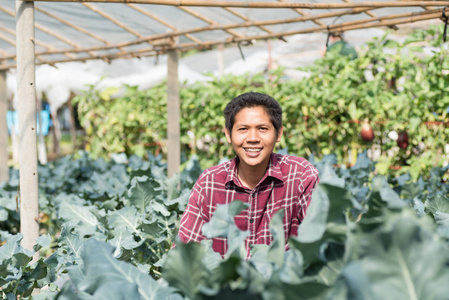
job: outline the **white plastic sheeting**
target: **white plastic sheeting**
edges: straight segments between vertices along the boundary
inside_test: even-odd
[[[158,57],[151,57],[136,59],[114,60],[109,63],[99,60],[94,61],[61,63],[55,66],[44,65],[36,67],[36,88],[38,95],[45,93],[52,109],[59,109],[69,98],[71,92],[77,93],[91,85],[95,85],[100,89],[110,87],[119,87],[125,85],[138,86],[141,90],[153,87],[165,80],[167,75],[166,56],[162,55]],[[278,41],[271,41],[271,56],[273,67],[280,66],[285,68],[285,74],[291,78],[299,79],[308,75],[296,69],[308,65],[321,56],[321,51],[326,41],[326,34],[309,34],[289,37],[288,42]],[[253,74],[264,71],[268,68],[269,58],[269,48],[266,42],[257,41],[253,46],[241,47],[243,58],[238,47],[228,47],[223,50],[224,68],[224,74],[232,74],[236,75]],[[181,61],[179,67],[179,80],[188,84],[198,81],[206,81],[212,78],[206,74],[219,75],[217,49],[185,57]],[[366,42],[373,38],[382,36],[386,31],[378,29],[352,31],[347,33],[345,38],[356,47],[360,47]],[[16,81],[14,69],[7,75],[8,95],[14,95],[16,90]],[[397,35],[394,39],[401,39]]]
[[[349,8],[343,9],[313,9],[261,8],[172,6],[168,5],[121,3],[54,2],[36,1],[35,6],[36,63],[41,64],[75,60],[85,60],[101,57],[107,60],[120,57],[155,56],[167,51],[173,44],[163,38],[168,34],[178,39],[177,46],[183,49],[190,47],[213,47],[220,43],[232,44],[277,36],[287,37],[310,29],[321,32],[327,32],[330,26],[356,21],[367,22],[379,22],[381,17],[395,14],[436,12],[441,10],[439,6],[430,6],[426,9],[418,6],[379,8],[369,8],[366,12],[355,11]],[[15,1],[8,0],[0,2],[0,68],[5,69],[15,65]],[[357,6],[357,3],[339,0],[324,2]],[[236,0],[234,2],[249,3],[258,1]],[[281,5],[280,1],[269,1],[264,2]],[[312,0],[302,3],[323,4]],[[436,19],[441,13],[427,17]],[[398,2],[390,0],[382,3]],[[233,28],[223,28],[229,25]],[[323,17],[327,13],[333,14]],[[320,19],[310,20],[315,17]]]

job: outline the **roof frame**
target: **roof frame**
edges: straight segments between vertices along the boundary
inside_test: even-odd
[[[99,43],[85,43],[81,40],[75,41],[36,21],[35,28],[55,38],[62,43],[57,46],[47,41],[36,39],[35,43],[45,49],[36,52],[36,64],[51,64],[74,61],[83,61],[97,59],[108,61],[112,59],[160,55],[172,50],[187,51],[193,49],[209,49],[221,44],[250,44],[255,40],[280,39],[286,42],[286,37],[293,35],[322,32],[343,31],[381,27],[397,28],[398,25],[426,20],[441,18],[444,7],[449,7],[449,1],[403,1],[399,0],[360,2],[354,2],[350,0],[338,0],[334,3],[292,2],[285,0],[273,0],[265,2],[251,1],[175,0],[34,0],[35,4],[46,2],[45,7],[35,6],[35,10],[60,23]],[[111,22],[130,36],[116,42],[93,32],[81,24],[77,24],[58,15],[56,11],[50,11],[45,8],[54,5],[59,5],[63,3],[76,3],[95,13],[98,17]],[[155,21],[166,29],[149,35],[138,32],[131,27],[93,4],[95,3],[108,3],[127,6],[149,20]],[[156,7],[171,7],[174,15],[177,9],[203,23],[198,26],[175,26],[173,19],[152,10]],[[277,15],[268,19],[258,19],[241,13],[253,9],[267,9],[267,8],[293,11],[298,17]],[[194,9],[196,7],[205,7],[216,9],[219,16],[221,10],[235,17],[235,22],[220,22]],[[0,54],[0,70],[16,68],[15,53],[2,50]],[[405,12],[380,15],[373,11],[387,8],[409,8]],[[13,39],[1,33],[0,40],[14,46]],[[259,29],[257,33],[242,33],[240,29],[253,27]],[[12,17],[16,14],[0,5],[0,10]],[[0,25],[1,29],[14,36],[15,32]],[[344,16],[351,16],[349,21],[338,20]],[[146,4],[151,10],[141,8]],[[181,42],[180,37],[186,38]],[[330,23],[331,17],[335,20]]]
[[[365,2],[327,3],[290,2],[252,2],[246,1],[242,2],[236,1],[221,1],[199,0],[27,0],[33,2],[80,2],[87,3],[91,2],[104,3],[128,3],[151,4],[174,6],[186,6],[209,7],[231,7],[254,8],[287,8],[294,9],[298,8],[309,9],[341,9],[346,8],[369,7],[375,8],[386,7],[402,7],[425,6],[449,6],[449,1],[376,1]]]

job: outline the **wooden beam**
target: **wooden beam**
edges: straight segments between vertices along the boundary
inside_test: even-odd
[[[389,27],[395,25],[411,23],[427,20],[439,18],[441,16],[441,12],[437,12],[439,13],[434,13],[414,16],[388,21],[381,21],[373,23],[366,22],[368,23],[350,25],[346,24],[340,24],[333,27],[332,29],[336,31],[348,31],[352,30],[372,28],[384,26]],[[377,19],[382,19],[381,17]]]
[[[61,39],[68,40],[53,33],[49,30],[42,26],[38,24],[35,24],[36,28],[37,28],[59,39]],[[38,45],[49,50],[53,50],[54,48],[45,43],[38,41],[40,40],[35,40],[34,42]],[[15,18],[16,14],[15,13],[4,8],[0,6],[0,10],[11,16]],[[77,57],[71,53],[67,53],[71,51],[66,51],[68,50],[59,53],[63,54],[68,57],[73,59]],[[1,29],[15,36],[16,36],[16,32],[13,31],[6,28]],[[3,59],[6,59],[15,58],[15,55],[11,56],[8,56]],[[39,54],[37,54],[36,57],[39,57]],[[41,54],[46,54],[46,52],[45,52]],[[69,43],[70,45],[70,40]]]
[[[15,47],[16,47],[16,40],[14,40],[0,33],[0,39],[6,42]],[[39,57],[36,58],[41,61],[43,60]],[[72,58],[73,58],[73,54],[72,56],[68,56]]]
[[[225,42],[234,42],[243,41],[249,39],[264,39],[275,38],[281,36],[286,36],[298,34],[303,34],[317,32],[321,32],[329,30],[334,31],[344,31],[368,28],[387,26],[414,22],[438,18],[440,15],[442,10],[436,10],[436,13],[428,13],[428,10],[424,13],[410,13],[400,14],[405,16],[404,18],[391,20],[392,21],[382,21],[393,18],[392,16],[388,16],[376,18],[367,19],[364,24],[353,25],[351,24],[355,22],[362,22],[360,21],[353,21],[347,22],[352,25],[346,26],[346,21],[345,23],[337,24],[326,26],[320,26],[306,29],[289,31],[278,34],[270,34],[246,37],[245,39],[229,39]],[[371,23],[374,21],[379,21],[377,22]]]
[[[164,20],[153,14],[145,10],[144,10],[137,6],[133,4],[127,4],[127,6],[149,17],[158,22],[171,29],[175,32],[179,29]],[[193,41],[194,42],[201,42],[201,40],[189,34],[184,34],[185,37]]]
[[[241,41],[241,42],[254,39],[261,40],[273,38],[278,38],[298,34],[305,34],[317,32],[338,31],[346,31],[367,28],[389,26],[439,18],[443,9],[435,9],[428,11],[398,14],[348,22],[326,26],[319,26],[301,30],[295,30],[286,32],[260,35],[248,36],[241,38],[232,37],[224,41],[211,41],[199,43],[184,43],[174,47],[178,50],[183,51],[194,49],[209,48],[221,44],[230,44]],[[50,60],[36,63],[41,64],[45,63],[50,64],[77,61],[82,61],[96,59],[106,59],[108,60],[120,58],[127,58],[153,56],[166,52],[173,48],[169,47],[160,47],[157,49],[153,48],[144,48],[137,51],[130,51],[123,53],[119,53],[99,55],[80,59],[64,59]],[[0,64],[0,70],[15,68],[15,64],[9,63],[4,64]],[[169,36],[178,35],[178,33],[171,33],[164,36]],[[154,36],[150,39],[155,39]]]
[[[225,10],[236,16],[240,18],[246,22],[250,22],[251,20],[242,14],[233,9],[228,7],[224,7]],[[274,32],[262,25],[258,25],[260,26],[255,26],[262,30],[268,33],[272,33]]]
[[[6,56],[7,54],[8,53],[0,49],[0,55],[2,56]]]
[[[96,35],[89,31],[81,27],[71,23],[63,19],[40,8],[36,7],[35,6],[35,10],[36,10],[60,22],[82,33],[91,37],[96,40],[101,42],[109,46],[109,42]]]
[[[29,0],[27,1],[41,2],[78,2],[82,1],[84,3],[126,3],[149,4],[153,4],[173,6],[187,6],[210,7],[231,7],[254,8],[292,8],[315,9],[339,9],[346,8],[369,7],[377,8],[386,7],[405,7],[428,6],[436,6],[441,7],[449,5],[449,1],[386,1],[368,2],[346,3],[315,3],[293,2],[280,3],[274,2],[224,1],[200,0]]]
[[[121,22],[92,5],[91,4],[83,3],[83,5],[101,16],[106,19],[117,25],[119,27],[128,32],[141,39],[143,36],[139,33]],[[121,53],[126,52],[121,48],[123,47],[117,47],[121,52]],[[95,56],[92,52],[90,56]]]
[[[292,9],[296,12],[302,16],[307,16],[308,14],[303,11],[303,10],[299,8],[294,8],[296,9]],[[326,25],[320,20],[318,19],[312,21],[314,22],[314,23],[320,26]],[[286,2],[286,0],[278,0],[276,1],[282,2]]]
[[[109,46],[94,47],[73,49],[67,49],[55,51],[39,52],[36,55],[45,54],[60,54],[64,52],[69,51],[73,53],[77,53],[89,51],[93,51],[113,49],[114,48],[131,46],[159,39],[170,37],[174,37],[187,34],[215,30],[219,30],[237,28],[241,28],[255,26],[274,25],[288,23],[304,22],[324,18],[335,17],[348,14],[357,14],[367,10],[367,8],[362,8],[358,9],[356,8],[343,11],[332,12],[319,14],[279,20],[259,21],[255,21],[222,25],[211,25],[203,27],[199,27],[182,31],[176,31],[169,33],[156,34],[142,39],[138,39],[131,41],[124,42]],[[5,59],[15,58],[13,57],[15,56],[5,57]]]
[[[0,183],[3,182],[9,181],[9,168],[8,164],[9,154],[8,156],[9,141],[6,117],[8,109],[7,93],[6,76],[6,71],[0,71]]]
[[[36,7],[35,9],[44,14],[72,28],[89,36],[96,40],[100,41],[106,45],[110,45],[110,43],[106,40],[105,40],[89,31],[81,27],[71,23],[61,18],[42,9]],[[93,56],[97,55],[91,51],[87,51],[89,55]],[[123,49],[119,48],[117,49],[121,50]]]
[[[68,39],[62,36],[43,26],[38,23],[35,23],[34,26],[38,29],[60,40],[69,45],[73,46],[74,48],[78,48],[78,45],[74,43]],[[11,16],[16,17],[16,14],[2,7],[0,7],[0,11],[1,10]],[[25,1],[23,2],[27,2],[29,1]]]
[[[70,59],[72,58],[65,59],[61,59],[47,60],[36,62],[36,65],[48,64],[51,65],[58,63],[62,63],[78,61],[97,60],[95,59],[109,61],[115,59],[121,58],[126,59],[142,57],[149,56],[154,56],[159,55],[164,52],[170,50],[167,48],[163,51],[159,50],[155,50],[152,46],[151,48],[141,49],[134,51],[121,52],[112,54],[106,54],[87,57]],[[16,68],[16,64],[13,63],[0,64],[0,70],[7,70],[12,68]]]
[[[110,21],[119,27],[128,32],[139,38],[142,38],[143,36],[141,34],[134,30],[130,28],[121,22],[117,20],[111,16],[107,14],[101,10],[90,4],[85,3],[81,3],[85,6],[96,13],[100,15],[104,18]]]
[[[20,227],[24,237],[22,241],[23,247],[30,250],[36,243],[36,239],[39,235],[39,227],[38,216],[39,212],[38,203],[38,177],[36,119],[35,66],[34,43],[35,36],[34,23],[34,3],[16,0],[16,7],[17,57],[17,91],[19,122],[19,138],[20,204]],[[38,251],[33,259],[37,259],[38,255]]]
[[[172,176],[180,171],[180,159],[181,155],[180,146],[180,111],[179,88],[178,63],[179,57],[177,50],[172,50],[167,53],[167,66],[168,70],[167,75],[167,125],[167,131],[168,171],[168,177]]]
[[[197,12],[190,8],[186,7],[179,7],[180,9],[189,14],[211,25],[220,25],[217,22]],[[233,30],[229,29],[224,29],[222,30],[236,37],[240,37],[243,36],[243,35]]]
[[[0,33],[0,39],[13,46],[16,47],[16,41],[11,38],[7,37],[7,36]]]
[[[378,17],[378,16],[370,11],[365,11],[364,13],[369,16],[372,17]],[[343,2],[347,2],[348,3],[353,1],[350,0],[342,0]]]

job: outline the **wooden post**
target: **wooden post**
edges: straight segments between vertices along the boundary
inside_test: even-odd
[[[6,75],[6,71],[0,71],[0,183],[4,182],[9,180],[9,172],[8,159],[9,157],[8,152],[8,148],[9,142],[7,124],[6,117],[8,109],[7,94]]]
[[[23,235],[22,246],[27,249],[31,250],[39,234],[38,212],[38,175],[37,164],[36,103],[35,78],[35,52],[34,42],[35,38],[34,23],[34,2],[21,1],[17,0],[16,2],[17,62],[17,88],[19,123],[19,152],[20,190],[20,228]],[[33,259],[37,259],[37,254]]]
[[[167,93],[168,97],[167,110],[167,132],[168,140],[167,144],[168,152],[168,176],[170,177],[179,172],[180,168],[180,159],[181,155],[180,150],[180,109],[179,90],[178,67],[178,50],[172,50],[167,53],[168,60],[167,65],[168,69],[167,78]]]

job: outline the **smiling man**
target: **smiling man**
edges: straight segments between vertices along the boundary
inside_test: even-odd
[[[248,259],[250,254],[250,244],[271,244],[272,238],[269,226],[271,218],[279,209],[284,209],[284,225],[285,241],[292,235],[297,235],[299,225],[305,217],[306,211],[311,199],[311,195],[318,181],[318,172],[314,166],[303,158],[273,153],[276,143],[280,141],[283,133],[282,120],[282,109],[277,101],[268,95],[251,92],[240,95],[230,101],[224,111],[226,121],[225,132],[227,140],[233,147],[236,157],[229,161],[205,170],[200,176],[191,192],[188,205],[181,219],[179,234],[181,241],[185,243],[193,241],[198,242],[205,238],[201,231],[203,224],[208,223],[218,204],[227,204],[234,200],[238,200],[248,203],[248,208],[243,211],[235,217],[236,225],[242,230],[249,230],[250,234],[246,241]],[[213,250],[223,255],[227,252],[227,241],[223,238],[213,238]]]

